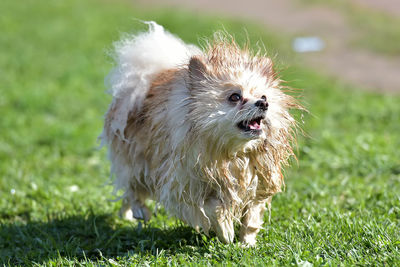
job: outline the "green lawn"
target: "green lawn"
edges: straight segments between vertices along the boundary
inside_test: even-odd
[[[190,14],[174,10],[146,11],[124,2],[100,0],[23,0],[1,0],[0,8],[0,264],[13,265],[118,265],[152,264],[169,265],[298,265],[307,266],[308,262],[317,265],[400,265],[400,97],[368,93],[294,64],[285,38],[254,25],[234,21]],[[120,203],[113,202],[112,188],[106,184],[109,176],[109,168],[105,149],[99,150],[96,140],[102,128],[102,120],[111,96],[104,93],[103,79],[112,66],[107,52],[122,33],[143,27],[134,18],[155,20],[187,41],[195,43],[223,26],[243,41],[245,27],[253,44],[262,39],[273,56],[276,52],[283,77],[291,86],[304,89],[301,100],[311,112],[303,118],[306,137],[300,137],[297,154],[299,162],[286,171],[286,191],[274,197],[271,220],[260,234],[256,248],[242,248],[239,244],[223,245],[214,238],[198,234],[175,219],[169,217],[161,208],[147,226],[120,220],[117,215]]]

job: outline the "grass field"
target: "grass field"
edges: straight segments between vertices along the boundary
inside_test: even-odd
[[[1,0],[0,5],[0,147],[0,264],[57,266],[64,265],[200,265],[340,265],[400,265],[400,96],[371,94],[297,65],[293,62],[284,37],[249,24],[170,10],[151,11],[141,10],[123,2],[103,1],[27,0],[23,1]],[[266,221],[255,248],[242,248],[239,244],[223,245],[214,238],[198,234],[175,219],[171,218],[161,209],[148,225],[127,222],[118,218],[119,203],[108,201],[114,198],[111,186],[104,186],[110,173],[105,149],[99,150],[96,139],[102,128],[102,117],[111,98],[104,93],[103,78],[112,66],[106,52],[123,32],[131,32],[140,25],[134,18],[155,20],[187,41],[196,43],[199,38],[209,35],[222,26],[242,39],[245,27],[253,43],[262,39],[268,49],[278,54],[283,77],[291,87],[304,89],[301,100],[311,112],[304,117],[306,137],[300,137],[297,154],[299,162],[286,171],[286,190],[274,198],[270,224]]]

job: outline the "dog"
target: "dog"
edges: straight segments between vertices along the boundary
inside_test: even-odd
[[[113,98],[105,117],[104,129],[100,137],[103,144],[108,146],[115,191],[123,190],[121,214],[127,218],[148,221],[152,215],[145,203],[148,198],[162,204],[169,213],[208,235],[212,230],[223,243],[232,243],[235,237],[235,224],[240,226],[239,240],[247,245],[255,246],[257,234],[262,227],[264,214],[275,193],[280,192],[283,185],[282,169],[294,155],[292,149],[297,124],[289,110],[302,108],[295,98],[285,93],[285,88],[273,69],[272,60],[260,53],[252,53],[248,47],[241,48],[229,34],[223,32],[215,33],[213,40],[207,41],[204,49],[187,44],[154,22],[145,22],[150,26],[148,31],[130,36],[115,44],[115,57],[116,65],[106,79]]]

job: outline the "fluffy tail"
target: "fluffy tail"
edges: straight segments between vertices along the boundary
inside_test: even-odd
[[[165,31],[163,27],[153,22],[144,22],[149,25],[149,30],[126,38],[116,43],[115,48],[114,58],[116,62],[116,66],[106,78],[106,84],[110,92],[113,96],[113,100],[106,115],[106,121],[105,130],[101,136],[103,140],[108,134],[113,133],[124,139],[124,130],[126,126],[129,112],[140,110],[154,75],[166,69],[177,67],[188,63],[191,56],[201,53],[200,49],[193,45],[187,45],[180,39],[170,33]]]

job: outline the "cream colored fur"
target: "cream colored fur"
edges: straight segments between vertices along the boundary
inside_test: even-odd
[[[192,45],[188,45],[153,22],[149,22],[150,31],[131,36],[116,45],[116,68],[107,76],[113,100],[105,117],[104,131],[101,136],[102,142],[108,145],[112,173],[115,177],[115,189],[124,191],[121,214],[146,221],[152,216],[145,204],[145,199],[152,199],[162,204],[169,213],[184,221],[196,229],[203,230],[207,235],[210,230],[215,232],[221,241],[228,243],[234,240],[234,223],[240,223],[240,241],[250,245],[255,244],[257,234],[262,225],[265,208],[274,194],[280,191],[283,181],[281,169],[293,153],[291,147],[292,133],[295,122],[287,110],[300,107],[293,98],[283,93],[280,83],[273,70],[271,60],[258,54],[253,56],[248,49],[241,49],[225,34],[217,34],[203,51]],[[258,130],[249,131],[249,121],[259,116],[263,117]],[[266,111],[255,104],[265,95],[268,106]],[[231,101],[231,95],[238,92],[242,99],[237,102]],[[240,129],[237,125],[245,121],[246,130]]]

